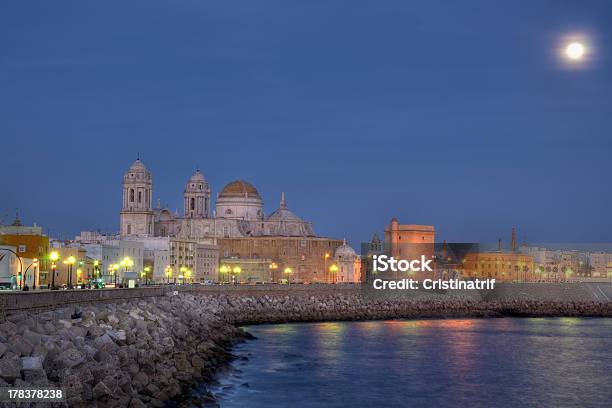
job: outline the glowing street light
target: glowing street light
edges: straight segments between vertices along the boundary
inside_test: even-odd
[[[99,278],[99,274],[100,270],[99,271],[100,261],[96,259],[93,262],[94,270],[94,274],[95,278]]]
[[[116,272],[117,272],[119,266],[116,264],[110,264],[108,267],[108,271],[111,276],[113,276],[114,280],[114,285],[116,289],[117,283],[117,276]]]
[[[146,266],[145,268],[144,266],[143,272],[142,272],[144,276],[145,281],[145,285],[149,284],[148,283],[148,279],[149,273],[151,270],[152,269],[148,266]]]
[[[53,291],[56,289],[55,283],[56,269],[56,263],[60,258],[60,257],[57,251],[52,251],[49,256],[50,260],[51,260],[52,276],[52,283],[51,287]]]
[[[240,266],[235,266],[232,270],[232,281],[235,285],[236,283],[236,276],[240,274],[242,270],[241,270]]]
[[[191,272],[189,268],[186,266],[181,266],[179,270],[181,273],[181,275],[179,275],[179,278],[182,279],[182,283],[185,284],[186,275],[189,275],[190,277]]]
[[[329,269],[331,274],[332,274],[333,278],[333,283],[336,283],[336,273],[338,270],[338,266],[334,264],[332,264]]]
[[[73,266],[76,262],[76,258],[74,256],[70,255],[68,258],[63,261],[63,263],[68,265],[68,281],[67,279],[68,288],[71,289],[73,288],[72,283],[72,276]]]
[[[121,266],[122,266],[125,268],[125,272],[129,271],[128,270],[128,268],[130,268],[134,266],[134,262],[131,258],[126,256],[120,262]]]
[[[25,288],[28,286],[22,283],[27,280],[27,273],[30,268],[30,267],[34,266],[36,268],[38,265],[38,259],[34,258],[32,262],[26,269],[23,274],[22,279],[20,279],[20,289],[23,290],[29,290]],[[35,288],[35,274],[34,276],[34,290]]]
[[[274,282],[275,280],[275,272],[278,268],[278,265],[274,262],[272,262],[269,266],[269,268],[271,272],[271,281]]]
[[[284,272],[285,276],[287,276],[287,283],[290,283],[290,276],[293,272],[292,268],[288,267],[286,267],[283,272]]]
[[[224,265],[223,265],[219,268],[219,272],[221,273],[221,282],[225,282],[225,280],[224,279],[228,276],[226,275],[230,272],[230,268],[228,266]]]
[[[170,277],[171,277],[173,273],[173,269],[170,265],[166,266],[165,271],[165,272],[167,280],[167,284],[169,284]]]

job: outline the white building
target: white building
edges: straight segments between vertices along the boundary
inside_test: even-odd
[[[335,272],[335,282],[342,283],[353,283],[362,281],[360,273],[361,262],[360,258],[352,248],[347,243],[345,239],[343,244],[336,249],[333,256],[334,264],[338,270]]]

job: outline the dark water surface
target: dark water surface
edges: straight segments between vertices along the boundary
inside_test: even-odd
[[[489,319],[352,322],[265,325],[246,327],[258,339],[236,346],[235,353],[249,360],[235,360],[229,372],[219,378],[220,384],[212,389],[222,407],[527,407],[612,407],[612,319],[546,318],[505,318]]]

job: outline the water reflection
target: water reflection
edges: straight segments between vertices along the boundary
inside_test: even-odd
[[[487,407],[496,406],[558,407],[571,406],[607,407],[612,395],[609,351],[612,347],[612,319],[472,319],[294,324],[270,326],[255,326],[247,328],[259,339],[239,345],[235,352],[240,355],[248,355],[250,360],[234,362],[240,375],[231,374],[221,379],[221,405],[229,407],[280,407],[289,406],[312,407],[377,406]]]

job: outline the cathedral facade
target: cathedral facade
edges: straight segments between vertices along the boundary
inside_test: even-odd
[[[236,180],[229,183],[217,194],[214,204],[212,200],[212,190],[201,171],[194,172],[185,184],[182,215],[158,204],[155,208],[152,199],[153,182],[151,173],[140,160],[136,160],[123,176],[123,203],[120,215],[120,231],[123,239],[133,240],[168,237],[170,245],[170,269],[178,271],[185,267],[194,271],[195,281],[213,280],[226,282],[230,278],[219,273],[220,266],[240,266],[240,276],[231,276],[232,280],[247,282],[266,282],[283,280],[307,282],[343,282],[357,280],[355,271],[351,266],[358,257],[342,240],[320,237],[315,234],[311,223],[302,219],[289,210],[283,192],[277,209],[267,216],[264,212],[262,198],[256,188],[245,180]],[[203,255],[196,250],[188,250],[184,248],[199,248],[205,245],[209,250]],[[212,256],[211,248],[215,248],[217,256]],[[208,262],[199,261],[204,256]],[[339,272],[332,272],[337,267]]]
[[[315,236],[311,223],[301,219],[288,209],[283,193],[280,200],[279,208],[266,217],[263,208],[263,201],[257,189],[245,180],[235,180],[226,185],[216,196],[215,211],[211,211],[211,189],[203,174],[198,170],[190,177],[185,186],[183,204],[183,213],[180,215],[160,206],[153,207],[152,196],[153,185],[152,174],[139,159],[132,164],[123,177],[123,202],[120,214],[120,233],[122,237],[175,237],[183,239],[232,238],[274,236],[297,237],[311,237]]]

